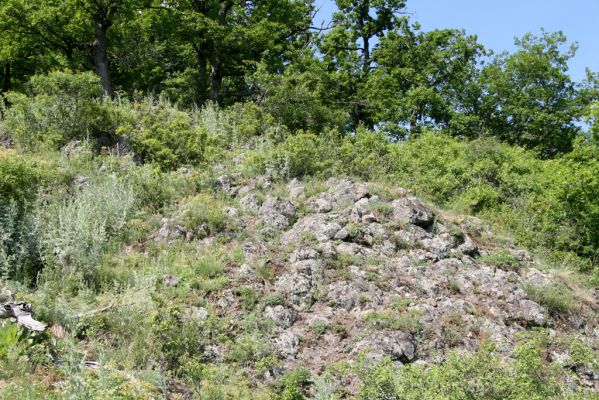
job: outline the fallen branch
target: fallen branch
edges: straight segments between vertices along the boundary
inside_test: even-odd
[[[41,332],[45,330],[46,324],[38,321],[33,318],[33,311],[30,303],[9,301],[4,303],[0,303],[0,319],[11,318],[15,318],[18,324],[22,325],[27,329],[31,331]]]

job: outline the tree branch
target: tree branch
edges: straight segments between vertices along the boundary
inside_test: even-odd
[[[31,331],[41,332],[45,330],[47,324],[45,324],[33,319],[33,310],[30,303],[9,301],[8,302],[0,304],[0,319],[11,318],[15,318],[19,324]]]

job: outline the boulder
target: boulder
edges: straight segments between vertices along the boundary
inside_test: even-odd
[[[408,196],[396,200],[392,202],[394,220],[404,225],[407,224],[413,224],[425,228],[429,227],[435,221],[435,215],[431,209],[418,199],[412,196]]]
[[[249,213],[258,213],[260,210],[262,204],[260,198],[255,194],[248,194],[240,200],[239,205],[242,211]]]
[[[295,359],[299,349],[300,340],[298,335],[294,333],[289,331],[285,331],[273,340],[273,345],[281,357],[285,359]]]
[[[281,305],[273,306],[267,306],[264,311],[264,316],[272,320],[279,326],[285,328],[291,327],[296,320],[297,317],[294,311],[287,308]]]
[[[263,222],[268,225],[278,228],[284,228],[289,224],[296,213],[296,209],[292,203],[286,200],[275,197],[268,196],[266,200],[262,205],[259,210]]]
[[[410,363],[416,360],[416,344],[412,335],[401,331],[381,331],[368,336],[357,344],[353,353],[357,354],[362,351],[366,351],[367,357],[374,359],[379,359],[385,356],[389,356],[392,360],[404,363]]]

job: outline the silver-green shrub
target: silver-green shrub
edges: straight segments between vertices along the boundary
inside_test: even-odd
[[[94,182],[86,184],[70,199],[52,199],[41,211],[43,224],[41,240],[44,258],[47,264],[53,266],[64,275],[81,273],[85,276],[92,276],[97,269],[102,251],[109,238],[118,233],[126,223],[135,203],[135,196],[132,186],[123,180],[113,176],[109,176]]]

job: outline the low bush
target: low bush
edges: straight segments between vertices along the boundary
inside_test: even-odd
[[[151,162],[165,170],[173,170],[183,166],[196,165],[203,160],[207,137],[205,130],[197,124],[189,113],[180,110],[163,98],[156,100],[150,98],[131,103],[123,102],[118,107],[123,119],[116,131],[117,135],[126,137],[129,145],[140,158],[142,162]]]
[[[131,185],[120,179],[112,176],[108,176],[86,184],[70,198],[64,199],[59,196],[51,198],[48,204],[40,204],[40,211],[42,222],[41,243],[44,259],[59,276],[68,276],[79,272],[91,279],[99,265],[100,257],[105,245],[111,237],[120,232],[127,220],[134,206],[135,198]]]
[[[494,252],[488,255],[481,257],[480,261],[489,264],[507,269],[516,270],[522,266],[522,264],[515,256],[505,249],[501,249]]]
[[[566,256],[569,252],[596,261],[599,245],[599,193],[599,151],[589,143],[578,143],[573,152],[554,160],[539,160],[530,152],[486,138],[469,141],[451,138],[442,134],[425,133],[415,140],[399,143],[391,147],[391,174],[398,183],[412,189],[442,206],[481,215],[514,235],[520,244],[531,247],[548,249],[548,252]]]
[[[420,326],[419,320],[423,313],[419,310],[413,309],[411,310],[403,310],[400,312],[385,311],[377,312],[370,312],[363,317],[364,322],[372,328],[377,330],[384,329],[402,330],[408,332],[417,332]]]
[[[154,296],[154,301],[159,311],[154,317],[151,326],[152,333],[158,352],[157,356],[163,368],[172,371],[177,375],[186,374],[184,361],[187,359],[201,358],[208,338],[206,338],[201,326],[197,324],[185,319],[184,311],[180,305],[168,303],[162,297]]]
[[[383,176],[389,172],[389,157],[391,144],[388,137],[381,133],[370,131],[360,127],[357,131],[355,135],[344,137],[340,148],[340,166],[347,175],[355,176],[366,180],[373,179]]]
[[[6,111],[0,125],[0,133],[14,140],[19,147],[28,150],[35,150],[41,147],[60,148],[70,141],[90,138],[101,142],[111,138],[115,128],[113,115],[110,108],[100,101],[102,90],[98,77],[91,72],[81,73],[55,71],[45,75],[34,76],[27,86],[26,94],[18,93],[7,93],[6,97],[11,105]]]
[[[364,361],[358,364],[356,371],[362,382],[357,399],[403,399],[407,400],[432,399],[464,400],[468,399],[507,400],[577,399],[598,398],[591,393],[576,392],[563,382],[568,373],[559,366],[547,361],[547,343],[544,335],[535,333],[521,339],[514,351],[514,360],[504,362],[488,345],[474,354],[450,353],[442,363],[426,367],[407,365],[397,370],[390,360],[377,365]]]
[[[194,232],[194,234],[200,238],[221,234],[230,222],[224,210],[224,203],[221,201],[207,194],[199,194],[185,201],[183,206],[177,214],[175,218],[177,222]]]
[[[28,283],[32,282],[42,267],[42,262],[39,256],[40,251],[39,234],[39,222],[34,211],[39,191],[48,186],[52,185],[60,187],[66,176],[61,170],[51,163],[42,163],[20,155],[12,151],[0,150],[0,277],[7,279],[14,279]]]
[[[9,320],[0,321],[0,380],[21,376],[27,373],[33,373],[38,366],[49,363],[50,359],[49,351],[47,347],[44,343],[44,335],[35,336],[31,334],[27,333],[25,329],[10,321]]]
[[[157,165],[142,165],[137,168],[132,168],[132,179],[139,207],[150,212],[165,212],[180,199],[192,195],[196,194],[196,187],[195,176],[180,170],[174,171],[163,171]]]

